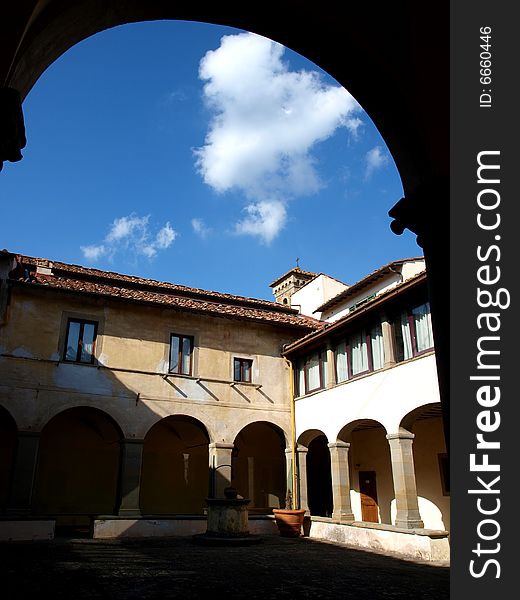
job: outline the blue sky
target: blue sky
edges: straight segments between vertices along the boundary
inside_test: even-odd
[[[272,300],[269,283],[294,266],[297,258],[302,269],[328,274],[350,284],[389,261],[423,254],[410,231],[398,237],[390,231],[387,213],[402,195],[402,186],[392,158],[368,115],[338,83],[305,58],[264,38],[229,28],[197,23],[163,21],[128,25],[102,32],[76,45],[47,69],[27,97],[23,105],[28,139],[21,163],[6,163],[0,177],[3,217],[9,225],[0,246],[12,251],[207,289]]]

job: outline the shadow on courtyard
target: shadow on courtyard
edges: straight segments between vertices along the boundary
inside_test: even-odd
[[[3,574],[3,596],[6,600],[36,596],[58,598],[137,599],[166,598],[199,599],[205,598],[278,599],[350,598],[358,600],[401,599],[441,600],[449,597],[449,567],[444,563],[432,564],[405,560],[305,538],[292,539],[266,535],[259,544],[235,547],[198,546],[189,537],[131,540],[99,540],[75,538],[57,538],[50,542],[13,542],[0,544],[0,558]]]

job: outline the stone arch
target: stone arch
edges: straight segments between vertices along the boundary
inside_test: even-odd
[[[265,418],[252,417],[247,411],[239,415],[238,414],[235,422],[231,424],[225,435],[225,441],[232,443],[245,428],[256,423],[264,423],[282,436],[284,441],[285,447],[289,447],[291,438],[290,433],[287,428],[288,420],[287,421],[283,418],[277,421],[277,415],[269,415],[269,421]],[[224,436],[222,436],[222,441],[224,441]]]
[[[140,505],[142,513],[148,515],[183,514],[203,514],[206,498],[208,494],[209,467],[208,446],[210,439],[205,425],[197,419],[186,415],[175,414],[160,419],[149,429],[144,438],[140,494]]]
[[[371,419],[357,419],[344,426],[338,433],[337,440],[350,444],[349,453],[351,495],[352,509],[356,520],[391,524],[391,505],[394,497],[392,475],[392,471],[389,446],[386,438],[387,430],[379,421]]]
[[[441,403],[439,402],[419,406],[408,413],[401,419],[399,430],[402,432],[412,433],[416,422],[424,419],[442,417]]]
[[[234,447],[232,453],[232,486],[236,488],[239,494],[250,499],[248,510],[253,513],[260,514],[270,513],[273,508],[279,508],[284,506],[286,489],[286,438],[285,433],[279,426],[267,421],[254,421],[243,427],[237,434],[234,440]]]
[[[14,419],[7,409],[0,405],[0,513],[6,509],[8,501],[10,481],[15,457],[17,441],[17,425]]]
[[[298,439],[299,444],[307,448],[306,461],[307,493],[307,501],[309,510],[312,516],[332,517],[333,503],[331,469],[331,460],[330,451],[328,445],[329,441],[325,433],[320,430],[314,429],[303,432]]]
[[[120,414],[117,413],[114,406],[109,405],[103,406],[92,403],[89,400],[89,405],[82,404],[80,400],[71,400],[67,398],[59,403],[52,403],[47,411],[43,414],[37,414],[34,424],[28,428],[36,431],[43,432],[50,422],[58,416],[70,410],[83,409],[92,409],[93,412],[103,414],[114,426],[118,431],[122,438],[127,437],[127,432]]]
[[[170,19],[220,24],[255,32],[282,43],[320,66],[351,92],[368,113],[383,137],[394,159],[402,180],[405,197],[391,211],[393,232],[400,234],[407,228],[419,235],[427,263],[440,387],[447,440],[449,440],[449,301],[444,293],[445,265],[449,259],[449,247],[442,233],[448,229],[449,173],[449,102],[447,94],[432,94],[431,73],[435,71],[437,88],[443,90],[449,88],[449,30],[445,26],[449,16],[449,8],[426,12],[421,3],[389,4],[379,6],[375,20],[370,5],[362,4],[349,6],[350,18],[347,24],[341,13],[312,5],[300,5],[296,14],[293,8],[271,0],[244,6],[233,2],[222,6],[208,0],[172,3],[165,0],[149,3],[137,1],[111,0],[101,3],[84,0],[72,3],[49,0],[45,3],[11,7],[8,17],[10,34],[3,42],[4,50],[0,55],[0,78],[3,86],[19,93],[22,100],[48,66],[72,46],[95,33],[126,23]],[[26,137],[16,132],[9,144],[22,148]],[[388,53],[389,46],[397,51]]]
[[[116,505],[120,458],[120,445],[123,435],[119,426],[109,414],[97,408],[78,406],[61,411],[52,417],[41,431],[32,505],[33,514],[56,516],[56,526],[89,526],[93,515],[113,513]]]
[[[112,0],[103,3],[93,2],[62,3],[57,9],[55,0],[27,21],[25,32],[12,52],[10,68],[6,65],[5,84],[18,90],[23,100],[44,71],[72,46],[97,33],[123,24],[159,20],[179,20],[224,25],[254,32],[272,39],[301,54],[320,66],[351,91],[371,117],[387,142],[403,177],[405,190],[420,181],[422,172],[427,170],[433,154],[441,155],[441,136],[450,133],[446,125],[440,131],[430,124],[422,124],[426,132],[418,131],[407,116],[415,112],[411,97],[419,104],[424,98],[425,111],[431,106],[430,115],[443,110],[438,100],[430,98],[428,82],[423,73],[428,62],[438,66],[439,56],[432,54],[430,37],[442,35],[443,27],[425,27],[421,10],[403,9],[393,6],[379,8],[381,27],[377,26],[364,7],[349,7],[358,14],[356,33],[339,25],[344,19],[327,11],[299,6],[297,26],[295,13],[274,2],[263,2],[261,8],[247,10],[218,6],[203,0],[184,6],[165,1],[149,3]],[[399,39],[403,48],[411,47],[422,56],[422,69],[401,60],[402,51],[389,59],[387,50],[390,29],[393,33],[391,40]],[[423,36],[413,37],[411,23],[422,24]],[[352,60],[344,60],[341,48],[348,48]],[[437,13],[429,15],[428,23],[443,18]],[[416,148],[415,156],[409,145]]]
[[[309,444],[318,436],[325,436],[324,432],[318,429],[308,429],[300,434],[297,440],[298,444],[308,449]]]

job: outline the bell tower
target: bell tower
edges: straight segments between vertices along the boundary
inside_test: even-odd
[[[291,298],[293,294],[318,275],[312,272],[304,271],[298,266],[298,258],[297,260],[297,266],[290,270],[270,284],[276,302],[282,304],[289,306],[291,305]]]

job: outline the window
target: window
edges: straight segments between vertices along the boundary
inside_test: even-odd
[[[336,345],[335,354],[336,382],[341,383],[355,376],[383,368],[384,364],[383,342],[381,326],[379,323],[368,329],[363,329],[350,335]]]
[[[254,362],[250,359],[234,358],[234,381],[239,382],[251,383],[252,363]]]
[[[348,380],[348,364],[347,345],[345,341],[343,341],[339,344],[338,344],[335,350],[336,370],[336,382],[339,383]]]
[[[296,395],[302,395],[324,388],[326,363],[325,358],[325,351],[318,350],[299,360],[296,365],[295,376]]]
[[[94,353],[97,330],[97,322],[78,319],[69,319],[67,325],[66,339],[64,357],[64,361],[77,362],[91,364],[94,362]]]
[[[396,344],[396,357],[399,362],[419,355],[433,347],[433,338],[429,303],[424,303],[407,311],[403,311],[398,319],[394,323],[394,333]]]
[[[169,372],[178,374],[189,375],[193,374],[192,373],[193,337],[184,335],[172,334],[170,344],[170,361]]]

